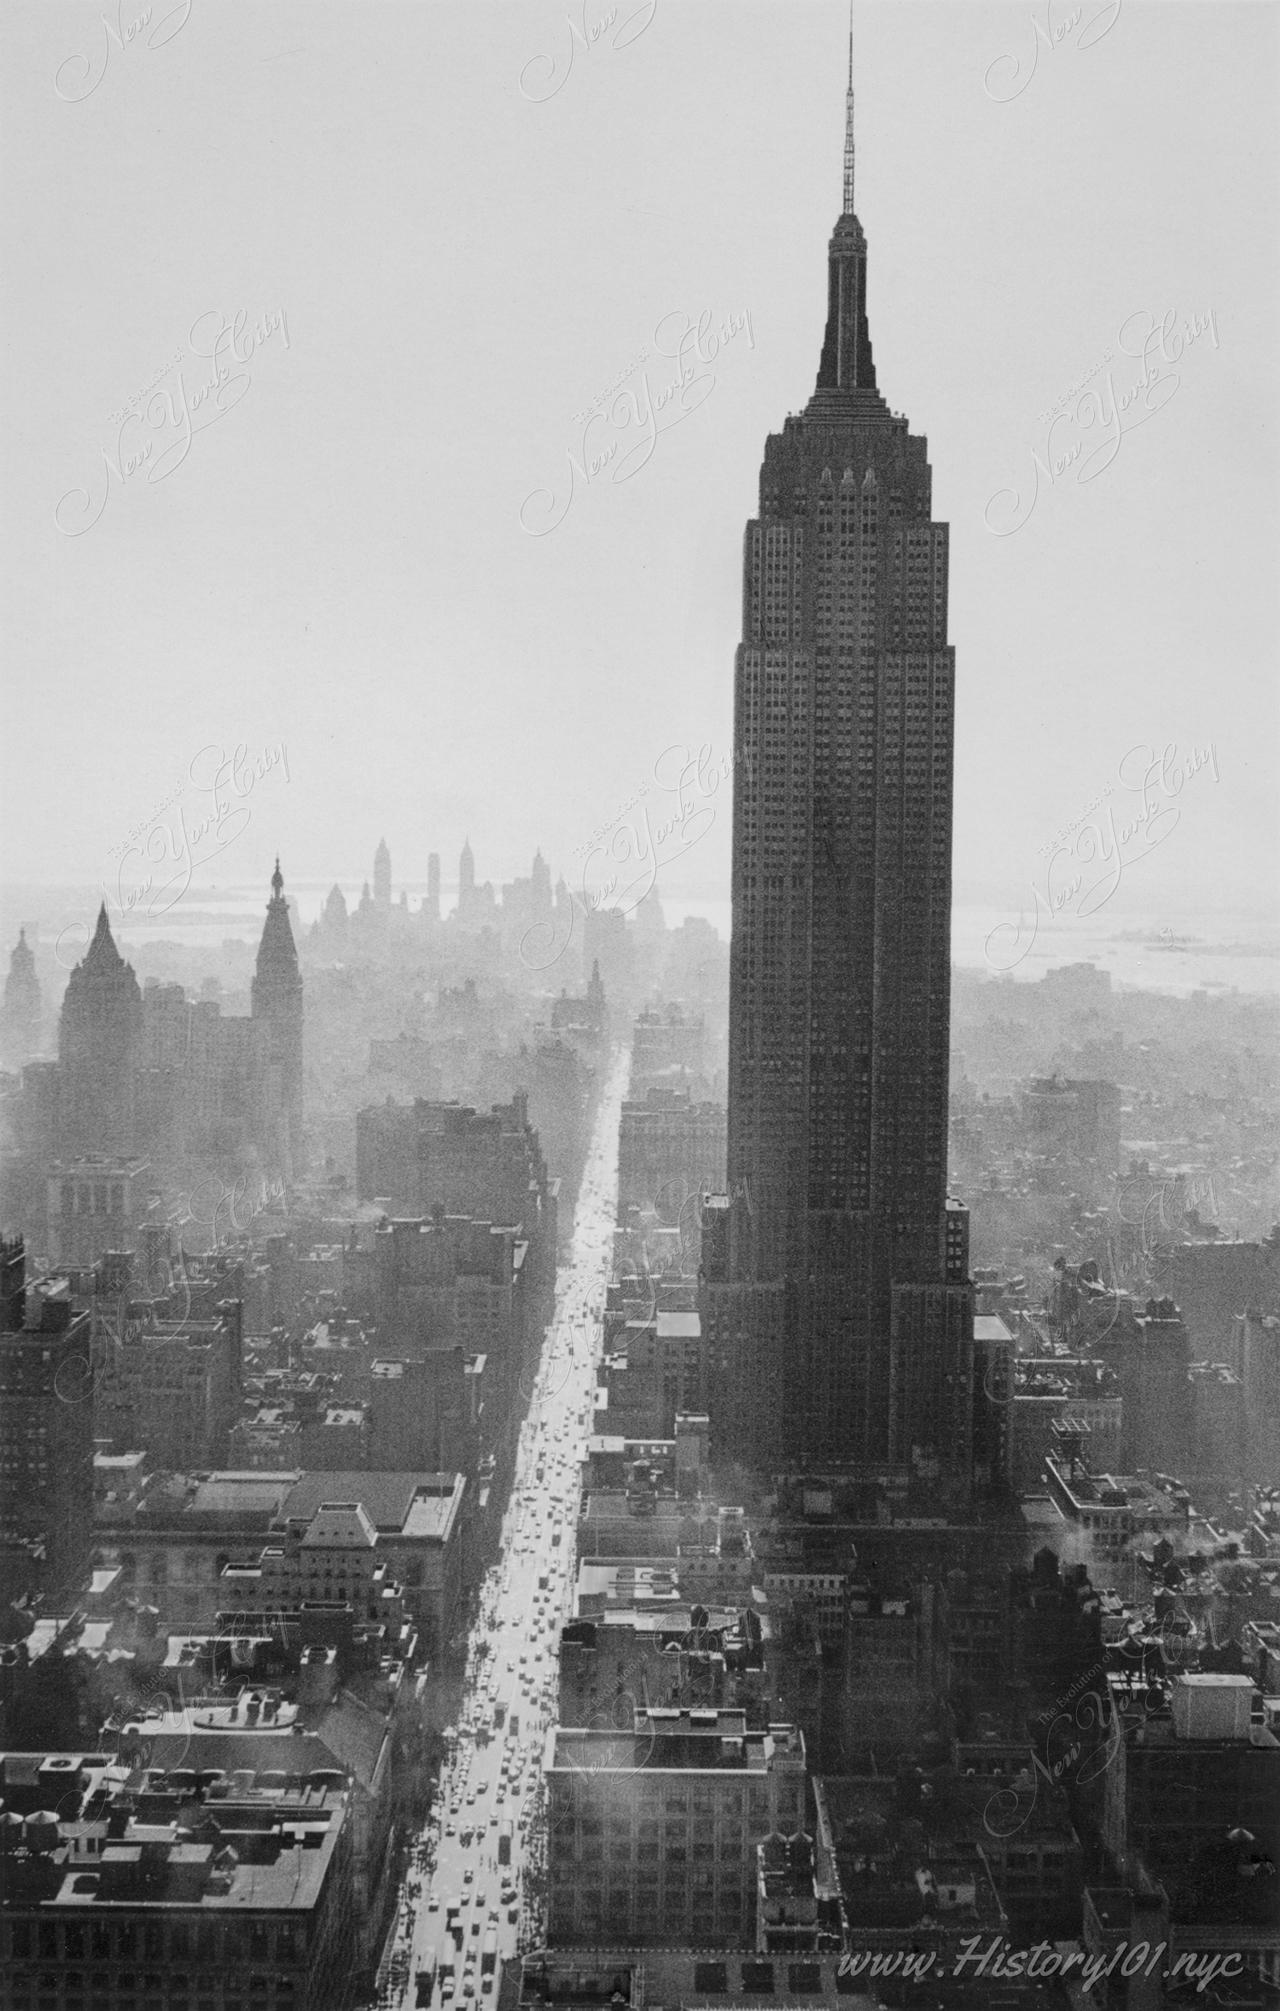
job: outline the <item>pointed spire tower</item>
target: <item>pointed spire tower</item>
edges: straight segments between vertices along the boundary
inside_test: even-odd
[[[104,901],[86,955],[72,970],[63,998],[59,1027],[59,1059],[61,1066],[61,1149],[64,1155],[95,1152],[126,1156],[134,1151],[136,1074],[141,1062],[142,996],[133,969],[121,956],[114,941]]]
[[[251,990],[251,1017],[267,1024],[267,1062],[280,1103],[290,1170],[295,1171],[301,1166],[303,1134],[303,988],[278,856],[271,882],[272,894],[259,947]]]

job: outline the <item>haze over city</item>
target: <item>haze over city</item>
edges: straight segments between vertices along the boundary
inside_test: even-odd
[[[882,2011],[1280,2009],[1280,926],[1276,882],[1276,0],[1003,4],[506,4],[67,5],[11,16],[4,81],[6,769],[0,871],[0,2011]]]
[[[730,664],[740,588],[740,524],[753,506],[759,440],[801,403],[814,365],[832,142],[814,80],[842,78],[840,6],[642,7],[585,44],[555,7],[345,9],[193,5],[118,48],[93,8],[18,9],[9,16],[5,596],[11,741],[31,749],[68,721],[61,759],[76,811],[49,816],[38,762],[17,763],[4,792],[7,881],[98,886],[133,828],[180,785],[190,826],[209,814],[210,750],[288,748],[288,775],[258,787],[242,837],[205,870],[215,883],[262,884],[279,849],[297,878],[357,886],[380,834],[414,883],[432,849],[452,863],[469,831],[496,881],[525,868],[536,844],[572,882],[581,846],[648,782],[672,746],[731,756]],[[1044,847],[1097,803],[1137,830],[1105,918],[1173,926],[1241,904],[1273,935],[1277,911],[1264,873],[1240,904],[1240,866],[1273,848],[1275,267],[1255,249],[1275,237],[1274,10],[1128,3],[1048,45],[1026,6],[860,6],[856,21],[863,223],[879,251],[870,298],[888,400],[931,434],[938,515],[951,526],[957,703],[956,896],[996,908],[1064,892],[1080,863],[1061,860],[1046,891]],[[729,819],[722,808],[698,844],[660,869],[669,899],[727,900]],[[193,400],[225,325],[238,396],[183,452],[177,377]],[[1176,799],[1161,782],[1158,857],[1140,748],[1177,770],[1206,761]],[[694,383],[676,427],[645,413],[684,372]],[[1093,389],[1096,407],[1048,426],[1076,385]],[[1162,391],[1108,419],[1153,369]],[[154,380],[169,402],[120,416]]]

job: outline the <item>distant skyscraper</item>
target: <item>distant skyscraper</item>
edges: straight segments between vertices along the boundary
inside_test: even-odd
[[[853,209],[853,67],[848,94],[843,211],[829,246],[828,317],[815,390],[804,411],[766,441],[758,515],[745,534],[743,639],[736,658],[728,1159],[731,1216],[727,1271],[711,1294],[713,1339],[723,1365],[722,1428],[734,1452],[756,1464],[841,1467],[912,1455],[953,1401],[971,1409],[972,1308],[961,1232],[948,1237],[945,1187],[948,1104],[949,939],[954,658],[946,638],[948,530],[932,520],[927,445],[877,392],[866,314],[867,241]]]
[[[131,1152],[135,1141],[135,1073],[141,1061],[142,999],[135,974],[116,949],[104,902],[89,949],[70,974],[62,1004],[59,1029],[59,1058],[61,1066],[61,1140],[64,1153],[99,1152],[114,1156]]]
[[[346,930],[348,919],[347,904],[339,886],[335,883],[325,901],[323,913],[325,927],[340,937]]]
[[[532,889],[532,904],[538,912],[550,911],[552,904],[552,888],[550,870],[539,849],[535,854],[531,873]]]
[[[475,891],[475,868],[474,857],[468,839],[464,840],[459,865],[459,909],[463,908]]]
[[[379,841],[374,860],[374,876],[373,885],[375,902],[382,907],[389,906],[391,899],[391,860],[385,837]]]
[[[301,1166],[303,1147],[303,988],[279,863],[277,858],[267,916],[258,951],[251,991],[252,1018],[267,1021],[270,1039],[270,1065],[277,1071],[287,1131],[286,1142],[293,1170]]]
[[[424,907],[428,918],[437,922],[440,918],[440,859],[438,854],[433,852],[428,855],[427,870],[427,892]]]
[[[19,939],[12,952],[4,989],[3,1006],[0,1010],[0,1059],[9,1067],[20,1068],[35,1056],[39,1049],[42,996],[35,970],[33,954],[25,939],[25,929],[20,929]]]

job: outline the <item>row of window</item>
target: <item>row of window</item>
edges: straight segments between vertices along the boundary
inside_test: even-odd
[[[62,1181],[60,1185],[61,1212],[65,1215],[118,1215],[124,1212],[124,1188],[122,1183],[93,1182],[80,1185],[71,1181]]]
[[[206,1962],[246,1960],[287,1964],[298,1961],[302,1947],[299,1927],[292,1923],[276,1924],[273,1933],[264,1921],[204,1922],[197,1924],[151,1920],[146,1922],[17,1920],[8,1924],[6,1953],[13,1961],[127,1961],[173,1959]]]
[[[303,2011],[302,2003],[289,1979],[276,1979],[274,1999],[260,1993],[245,1999],[232,1984],[225,1994],[190,1997],[187,1978],[167,1978],[162,1985],[144,1978],[144,1992],[140,1997],[132,1990],[109,1996],[110,1986],[90,1975],[87,2000],[84,1985],[75,1971],[59,1976],[43,1974],[33,1978],[20,1972],[8,1979],[4,2003],[7,2011],[105,2011],[109,2004],[113,2011],[263,2011],[272,2001],[279,2011]],[[206,1994],[211,1987],[210,1979],[201,1979],[198,1988]]]

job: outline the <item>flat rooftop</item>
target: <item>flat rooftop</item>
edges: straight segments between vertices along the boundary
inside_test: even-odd
[[[384,1472],[379,1471],[312,1471],[299,1476],[282,1504],[277,1520],[283,1523],[298,1520],[311,1521],[317,1509],[329,1501],[359,1502],[380,1534],[443,1539],[448,1534],[464,1484],[461,1475],[436,1472]]]
[[[684,1339],[695,1340],[701,1338],[701,1322],[698,1312],[669,1312],[659,1311],[656,1316],[658,1339]]]

